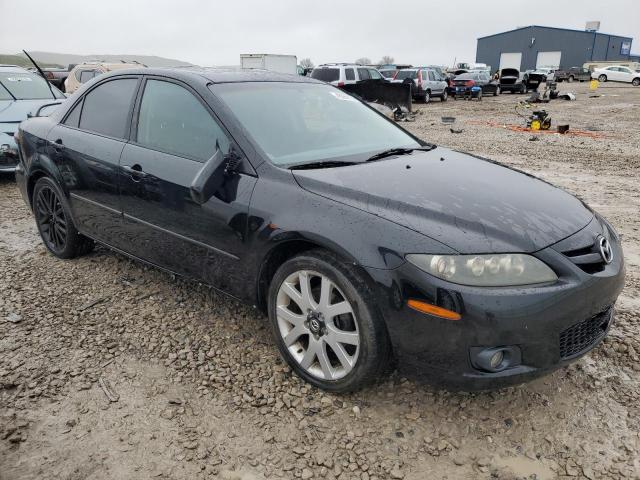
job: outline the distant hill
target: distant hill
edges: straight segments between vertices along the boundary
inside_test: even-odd
[[[65,67],[70,64],[74,64],[96,60],[108,62],[116,62],[123,61],[127,62],[136,61],[151,67],[189,66],[193,64],[183,61],[156,56],[123,54],[122,55],[104,54],[80,55],[50,52],[30,51],[28,53],[37,61],[40,66],[58,66]],[[19,53],[14,55],[10,55],[0,54],[0,63],[6,63],[24,66],[32,66],[25,54]]]
[[[24,67],[32,67],[33,65],[26,56],[22,55],[14,55],[0,54],[0,64],[16,65]],[[42,67],[56,67],[60,65],[49,63],[43,62],[38,64]],[[38,59],[35,60],[38,61]]]

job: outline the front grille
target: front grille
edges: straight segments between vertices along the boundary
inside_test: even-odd
[[[592,244],[592,245],[578,249],[561,252],[567,257],[577,266],[587,273],[591,274],[600,272],[604,270],[606,264],[598,248],[597,242]]]
[[[611,317],[612,309],[610,308],[605,311],[598,314],[588,319],[582,321],[564,330],[560,335],[560,355],[563,360],[574,356],[586,350],[603,337],[608,327]]]

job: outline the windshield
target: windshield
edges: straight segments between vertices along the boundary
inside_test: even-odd
[[[311,76],[312,78],[327,82],[337,81],[339,78],[339,68],[319,68],[313,70]]]
[[[303,83],[249,82],[239,83],[217,84],[210,87],[227,105],[253,139],[274,164],[285,167],[343,157],[349,157],[349,161],[364,161],[373,153],[396,147],[416,148],[421,147],[411,136],[353,97],[336,88],[327,85]]]
[[[13,99],[11,95],[16,99],[20,100],[35,99],[42,99],[53,98],[46,81],[41,76],[25,72],[0,72],[0,83],[4,88],[0,90],[0,97],[5,99],[5,97]],[[64,98],[64,95],[52,86],[57,98]],[[8,91],[10,95],[6,95]]]
[[[409,78],[409,79],[413,79],[417,78],[417,70],[399,70],[395,78],[397,80],[403,80]]]

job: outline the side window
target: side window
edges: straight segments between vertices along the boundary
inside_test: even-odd
[[[620,69],[619,67],[619,71],[623,72],[624,73],[630,74],[631,73],[630,69],[629,69],[625,67],[621,67]]]
[[[229,151],[230,141],[218,124],[195,96],[184,87],[169,82],[158,80],[147,80],[140,108],[137,132],[137,143],[149,148],[201,161],[206,161],[215,153],[216,143],[225,154]]]
[[[96,76],[96,71],[92,70],[82,70],[81,72],[80,70],[80,75],[79,82],[81,83],[85,83],[90,80]]]
[[[433,71],[428,71],[429,79],[431,81],[435,81],[435,76]]]
[[[369,71],[365,68],[358,68],[358,72],[359,78],[361,81],[370,79]]]
[[[353,68],[346,68],[345,71],[345,79],[348,80],[355,80],[355,73]]]
[[[84,104],[78,128],[117,138],[126,138],[129,114],[138,80],[133,78],[126,78],[109,81],[101,84],[89,92],[84,98]]]
[[[73,108],[69,114],[63,124],[73,127],[79,127],[80,114],[82,107],[82,101],[79,101]]]
[[[381,79],[382,77],[377,70],[373,69],[370,69],[369,71],[371,79]]]

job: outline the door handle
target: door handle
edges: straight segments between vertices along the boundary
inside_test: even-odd
[[[131,166],[125,165],[121,166],[122,170],[123,170],[130,175],[134,180],[138,180],[142,178],[147,176],[147,173],[143,171],[141,166],[139,164],[135,164]]]

